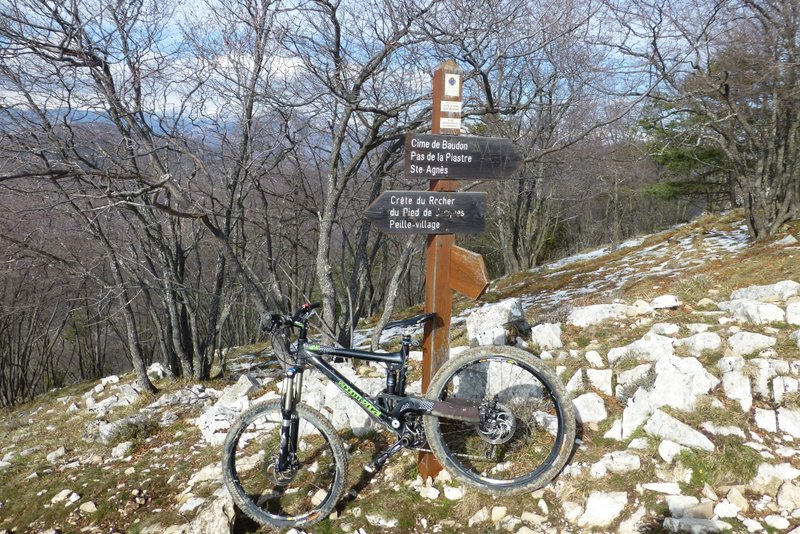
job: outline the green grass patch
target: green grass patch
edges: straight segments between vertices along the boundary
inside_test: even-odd
[[[679,461],[685,466],[692,469],[691,485],[698,489],[702,489],[705,483],[711,486],[744,484],[748,482],[756,475],[758,467],[763,460],[757,451],[740,443],[733,439],[717,439],[717,449],[713,452],[707,452],[690,450],[681,452],[678,456]]]

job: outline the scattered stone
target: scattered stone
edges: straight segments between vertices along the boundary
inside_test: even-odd
[[[791,511],[800,508],[800,486],[799,486],[792,482],[785,482],[779,489],[777,496],[777,503],[782,509]]]
[[[722,346],[722,339],[718,334],[710,332],[702,332],[684,339],[677,340],[672,343],[675,348],[687,348],[691,354],[695,356],[700,356],[706,351],[718,351]]]
[[[699,504],[699,501],[696,497],[677,494],[679,495],[668,495],[666,498],[667,503],[671,516],[677,518],[685,517],[685,511],[692,506]]]
[[[659,482],[657,483],[646,483],[642,485],[644,489],[658,493],[669,495],[681,495],[681,488],[677,482]]]
[[[607,395],[612,395],[612,386],[613,372],[609,369],[586,369],[586,376],[592,387]]]
[[[105,385],[117,384],[121,381],[118,375],[111,375],[106,377],[105,377],[100,380],[100,385],[107,386]]]
[[[629,517],[620,523],[617,529],[617,534],[639,534],[642,530],[642,521],[646,514],[646,508],[643,506],[639,506],[639,508]]]
[[[87,501],[89,502],[82,503],[79,508],[80,511],[87,514],[92,514],[96,512],[97,508],[95,503],[91,501]]]
[[[714,513],[717,517],[722,519],[731,518],[735,518],[742,511],[739,507],[731,503],[726,499],[724,499],[717,504],[714,508]]]
[[[432,486],[425,486],[420,489],[419,494],[421,497],[430,500],[435,500],[439,498],[440,492],[438,489]]]
[[[490,519],[490,514],[488,508],[482,508],[471,517],[469,518],[468,522],[468,526],[472,527],[477,524],[486,522]]]
[[[733,486],[728,492],[726,497],[729,502],[740,509],[744,513],[748,512],[749,508],[749,501],[744,497],[739,489]]]
[[[686,532],[694,534],[708,534],[726,531],[733,527],[729,524],[720,520],[706,519],[684,518],[664,518],[663,527],[666,531],[675,533]]]
[[[511,298],[497,303],[485,305],[478,309],[472,310],[466,320],[467,336],[471,346],[500,345],[505,345],[507,340],[507,327],[518,325],[526,325],[522,303],[519,298]]]
[[[796,393],[800,389],[798,381],[796,378],[787,376],[776,376],[772,382],[773,398],[775,403],[779,405],[783,403],[783,399],[786,393]]]
[[[66,454],[66,450],[63,446],[47,454],[46,458],[48,462],[52,463],[56,463],[58,459],[62,458]]]
[[[689,448],[669,440],[664,440],[659,444],[658,451],[659,455],[667,464],[671,464],[676,456]]]
[[[678,335],[680,331],[680,326],[676,324],[670,323],[656,323],[651,326],[650,331],[651,333],[664,336],[670,336],[670,337]]]
[[[755,324],[766,324],[780,322],[784,322],[786,318],[784,310],[775,304],[758,302],[754,300],[739,299],[728,302],[723,302],[719,303],[718,307],[723,310],[729,312],[733,318],[739,321]]]
[[[773,410],[755,408],[754,413],[754,419],[757,427],[768,432],[773,433],[777,431],[777,421],[776,412]]]
[[[367,514],[365,517],[370,524],[377,527],[389,529],[393,529],[397,527],[398,523],[398,519],[387,519],[383,517],[376,514]]]
[[[69,497],[73,494],[73,491],[69,489],[64,489],[51,498],[50,502],[53,504],[59,504],[67,501]]]
[[[491,511],[491,520],[493,523],[497,523],[503,520],[507,515],[507,507],[503,506],[494,506]]]
[[[700,425],[702,429],[711,434],[719,436],[735,436],[744,440],[746,437],[744,432],[741,428],[734,426],[719,426],[711,422],[705,422]]]
[[[575,373],[565,385],[566,390],[571,393],[575,393],[584,390],[584,373],[582,369],[578,369]]]
[[[589,473],[594,478],[602,478],[608,473],[623,473],[640,469],[641,467],[641,461],[639,455],[625,451],[613,451],[606,454],[597,462],[591,466]]]
[[[561,504],[563,514],[566,520],[572,523],[576,523],[583,514],[584,511],[582,506],[576,502],[570,501],[563,501]]]
[[[605,420],[608,416],[603,399],[597,394],[593,392],[589,392],[578,397],[573,400],[573,404],[575,408],[576,419],[582,423],[586,423],[599,422]]]
[[[674,354],[673,339],[656,334],[648,333],[638,340],[624,347],[610,349],[607,355],[607,360],[612,366],[618,361],[626,357],[633,357],[640,361],[657,361]]]
[[[598,527],[606,527],[615,521],[623,511],[628,502],[628,497],[626,492],[603,492],[595,491],[590,494],[587,500],[585,509],[583,513],[577,521],[578,525],[585,528]]]
[[[758,468],[757,474],[749,485],[750,490],[757,494],[768,495],[774,497],[783,483],[787,481],[792,481],[800,477],[800,470],[794,468],[788,463],[782,463],[777,465],[773,465],[768,463],[761,463]],[[731,500],[730,493],[727,497]]]
[[[679,307],[682,303],[678,297],[673,295],[662,295],[657,297],[650,302],[651,307],[656,310],[661,309],[674,309]]]
[[[769,285],[755,285],[733,291],[730,296],[732,300],[738,299],[767,300],[771,299],[785,301],[794,296],[800,294],[800,283],[791,280],[787,280]]]
[[[660,410],[656,410],[644,426],[644,431],[652,435],[673,441],[682,445],[692,448],[713,452],[715,448],[713,443],[703,434]]]
[[[453,501],[463,499],[463,491],[460,487],[444,486],[444,497],[449,500]]]
[[[724,373],[722,380],[723,390],[727,398],[738,402],[744,412],[749,412],[752,406],[753,400],[750,380],[745,374],[737,370]]]
[[[777,530],[785,530],[789,528],[790,524],[789,520],[779,515],[771,514],[764,518],[765,523],[770,527]]]
[[[785,407],[781,407],[777,409],[777,421],[779,429],[795,438],[800,437],[800,411],[796,410],[792,410]]]
[[[179,513],[184,514],[190,513],[194,511],[198,508],[205,503],[206,499],[201,497],[191,496],[181,505],[179,509]]]
[[[568,316],[567,323],[579,327],[584,327],[600,323],[610,319],[618,319],[628,316],[628,306],[623,304],[597,304],[593,305],[573,308]]]
[[[601,368],[605,367],[605,363],[602,358],[599,352],[592,350],[586,352],[584,357],[588,363],[592,366],[596,368]]]
[[[746,356],[762,350],[766,349],[775,345],[776,341],[774,337],[767,336],[760,334],[748,332],[739,332],[729,337],[728,342],[734,355],[739,356]]]
[[[787,305],[786,312],[786,323],[793,325],[800,325],[800,302],[793,302]]]
[[[125,457],[129,455],[129,454],[132,449],[132,442],[127,441],[119,444],[113,448],[111,453],[112,457],[116,459],[120,459]]]
[[[560,324],[545,323],[534,326],[531,330],[531,344],[539,347],[540,350],[549,350],[562,348],[563,344],[561,338],[562,333]]]

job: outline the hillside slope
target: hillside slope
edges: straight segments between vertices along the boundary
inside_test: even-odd
[[[708,217],[684,226],[495,281],[484,300],[521,299],[528,323],[557,323],[558,341],[530,338],[526,343],[555,367],[573,394],[580,418],[579,445],[566,469],[552,484],[526,497],[509,499],[493,498],[467,491],[445,476],[426,484],[415,476],[415,453],[400,454],[374,477],[361,476],[334,516],[314,528],[319,532],[461,532],[465,531],[568,532],[753,531],[793,531],[800,523],[800,263],[799,224],[774,241],[748,245],[741,221],[733,214],[720,218]],[[219,446],[231,417],[255,399],[276,394],[279,373],[267,356],[241,349],[231,352],[226,378],[197,385],[158,379],[159,393],[152,396],[136,392],[132,376],[112,377],[55,391],[0,415],[0,532],[265,532],[236,513],[220,481]],[[353,469],[357,470],[388,444],[386,435],[346,432]],[[379,385],[378,368],[361,368],[359,381]],[[464,318],[476,305],[460,299],[457,306]],[[462,326],[453,331],[454,345],[466,343]],[[324,400],[334,410],[340,409],[333,398]]]

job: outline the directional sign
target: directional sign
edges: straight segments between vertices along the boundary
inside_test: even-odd
[[[405,172],[407,178],[460,180],[479,180],[500,179],[509,177],[521,166],[523,157],[516,151],[510,139],[482,137],[422,134],[406,135],[405,148]]]
[[[367,208],[367,216],[383,233],[406,234],[473,234],[482,232],[485,224],[486,193],[476,192],[433,192],[411,191],[385,191]]]

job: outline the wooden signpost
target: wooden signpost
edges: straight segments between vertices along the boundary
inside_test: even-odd
[[[432,120],[432,134],[414,134],[406,136],[405,151],[405,177],[431,180],[428,192],[385,191],[368,209],[367,215],[382,232],[404,234],[427,233],[425,304],[425,313],[436,313],[438,319],[424,323],[422,389],[426,391],[434,374],[449,357],[449,334],[452,311],[452,290],[476,299],[485,291],[489,281],[487,269],[481,255],[454,245],[455,234],[481,233],[485,224],[486,194],[457,192],[459,180],[488,180],[508,177],[520,167],[522,159],[508,139],[461,136],[461,71],[453,61],[447,61],[436,70],[433,77]],[[441,468],[432,453],[420,453],[418,467],[423,479],[437,475]]]

